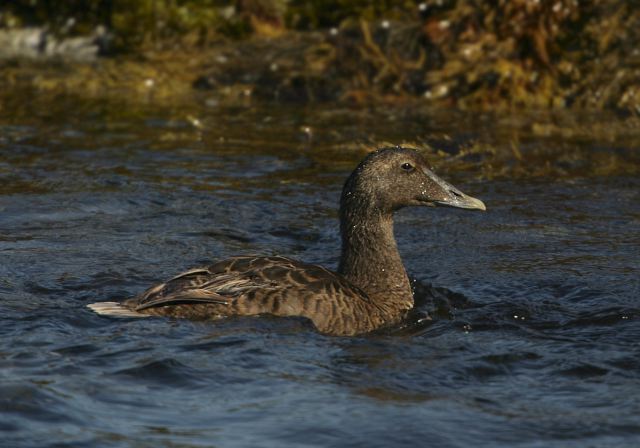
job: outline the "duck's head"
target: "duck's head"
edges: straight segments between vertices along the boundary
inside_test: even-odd
[[[414,150],[400,147],[383,148],[369,154],[359,165],[350,176],[345,184],[342,195],[342,206],[360,206],[375,209],[383,213],[389,213],[406,206],[422,205],[427,206],[446,206],[467,209],[487,210],[484,203],[480,200],[465,194],[433,173],[424,158]]]

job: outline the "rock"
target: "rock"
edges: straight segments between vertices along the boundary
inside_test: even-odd
[[[59,38],[53,35],[44,28],[0,29],[0,59],[25,59],[34,60],[65,59],[80,62],[89,62],[95,60],[99,53],[103,52],[106,45],[109,41],[108,34],[102,27],[98,27],[92,36],[86,36]]]

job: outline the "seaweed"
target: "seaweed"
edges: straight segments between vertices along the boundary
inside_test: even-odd
[[[337,101],[347,104],[418,101],[435,106],[476,110],[553,109],[576,109],[613,110],[632,115],[640,114],[640,3],[620,0],[556,0],[547,2],[538,0],[431,0],[427,1],[301,0],[115,0],[55,2],[51,0],[17,0],[0,5],[0,30],[39,26],[60,38],[96,33],[96,29],[107,30],[100,47],[101,54],[142,56],[141,61],[156,61],[152,53],[165,52],[163,58],[181,60],[183,52],[200,53],[199,73],[187,82],[201,89],[234,89],[239,86],[261,98],[282,101]],[[68,45],[72,50],[82,45]]]

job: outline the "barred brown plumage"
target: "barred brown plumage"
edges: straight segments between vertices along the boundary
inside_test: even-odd
[[[344,186],[340,203],[342,248],[338,272],[334,273],[320,266],[303,263],[280,256],[261,257],[239,256],[185,272],[165,282],[154,286],[139,295],[120,303],[100,302],[88,305],[98,314],[127,317],[156,315],[200,319],[209,319],[231,316],[270,314],[277,316],[300,316],[308,318],[323,333],[337,335],[352,335],[365,333],[399,322],[413,306],[413,295],[393,234],[393,212],[405,206],[420,205],[434,206],[443,205],[461,208],[486,210],[482,201],[466,195],[431,172],[424,158],[412,149],[395,147],[380,149],[369,154],[350,175]]]

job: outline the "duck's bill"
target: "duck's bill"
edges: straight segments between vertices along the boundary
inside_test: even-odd
[[[429,170],[424,170],[427,175],[434,183],[438,185],[438,192],[434,195],[435,197],[430,198],[432,203],[439,206],[446,206],[465,209],[486,211],[486,207],[483,201],[465,194],[455,187],[442,179]]]
[[[470,196],[464,195],[461,197],[457,197],[451,200],[435,201],[435,204],[442,206],[446,206],[460,208],[464,209],[479,210],[485,211],[486,207],[484,203],[480,200]]]

